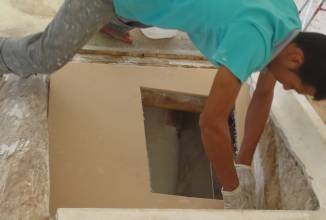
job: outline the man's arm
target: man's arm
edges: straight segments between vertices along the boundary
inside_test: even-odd
[[[216,76],[204,109],[200,118],[200,124],[203,143],[209,159],[212,163],[215,171],[225,191],[232,191],[239,186],[239,182],[237,176],[234,165],[233,160],[232,150],[230,134],[228,124],[228,118],[231,111],[235,104],[235,101],[239,92],[241,85],[240,81],[233,75],[231,71],[224,66],[221,66]]]
[[[251,166],[253,156],[269,115],[273,98],[274,90],[275,85],[276,81],[273,75],[269,71],[268,73],[260,74],[258,81],[257,86],[252,98],[248,109],[245,123],[245,127],[244,138],[242,142],[239,154],[238,153],[237,163]]]

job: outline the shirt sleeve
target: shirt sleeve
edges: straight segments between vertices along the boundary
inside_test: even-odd
[[[249,24],[233,24],[228,27],[218,45],[217,50],[213,57],[214,62],[218,65],[223,65],[227,67],[242,83],[245,82],[252,73],[259,70],[263,68],[268,58],[267,52],[268,48],[261,33],[253,26]]]

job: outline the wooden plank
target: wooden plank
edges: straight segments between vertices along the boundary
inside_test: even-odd
[[[91,63],[105,63],[105,64],[109,63],[134,65],[145,66],[149,66],[172,67],[195,68],[212,69],[217,69],[212,64],[205,60],[198,60],[176,59],[165,58],[149,57],[141,57],[119,56],[106,55],[86,54],[77,54],[73,59],[74,62]]]
[[[176,92],[166,91],[155,89],[142,88],[141,91],[143,105],[173,110],[177,110],[191,112],[200,112],[203,110],[207,97],[204,96],[194,95],[185,94]]]
[[[180,31],[177,36],[171,39],[165,39],[155,40],[149,39],[144,36],[138,28],[130,32],[131,37],[133,40],[133,44],[129,45],[113,39],[103,34],[99,33],[94,36],[80,51],[81,54],[111,55],[114,56],[151,57],[162,58],[177,59],[200,60],[206,60],[203,56],[194,46],[186,34]]]

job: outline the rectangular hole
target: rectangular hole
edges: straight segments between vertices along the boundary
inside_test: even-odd
[[[152,192],[165,194],[185,196],[190,197],[222,199],[220,185],[217,181],[203,147],[201,139],[200,129],[198,124],[200,115],[205,103],[207,97],[203,96],[193,95],[155,89],[141,88],[142,100],[144,115],[144,120],[147,148],[149,162]]]

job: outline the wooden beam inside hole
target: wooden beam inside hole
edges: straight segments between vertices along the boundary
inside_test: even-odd
[[[181,93],[149,88],[141,88],[142,101],[144,106],[148,106],[162,108],[166,109],[183,111],[192,112],[202,112],[206,101],[207,97],[205,96],[186,94]]]

